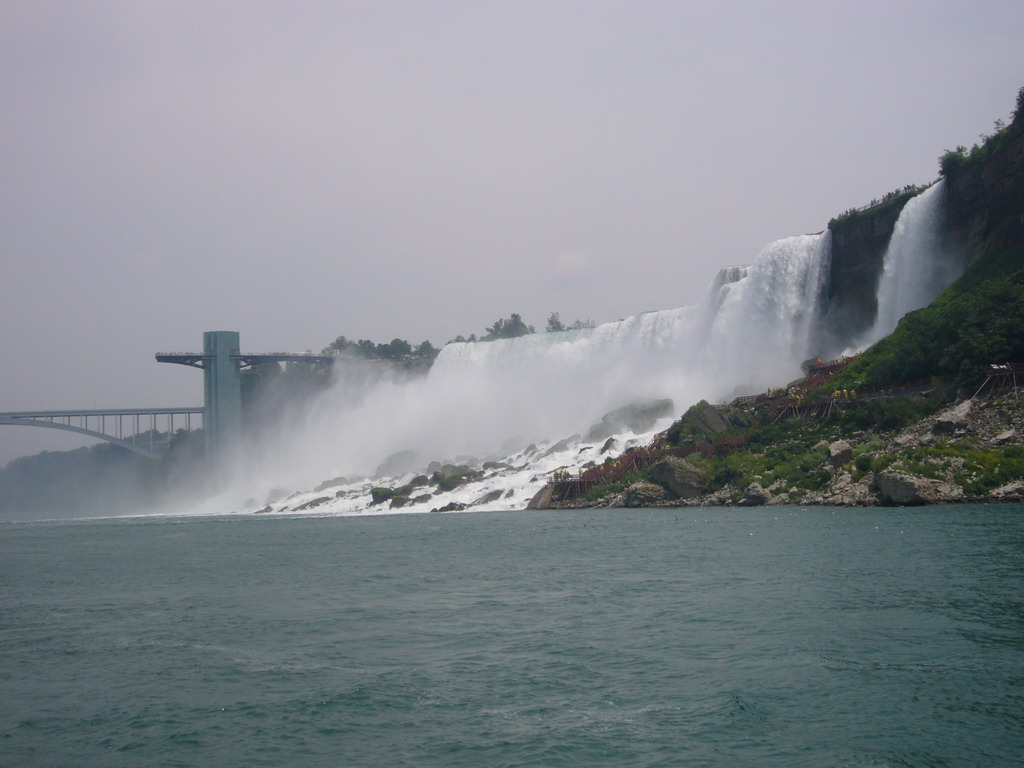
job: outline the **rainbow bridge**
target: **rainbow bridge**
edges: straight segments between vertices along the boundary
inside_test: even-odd
[[[0,413],[0,424],[41,427],[76,432],[115,444],[148,458],[159,458],[158,447],[162,447],[159,428],[163,426],[168,437],[178,429],[192,430],[202,425],[207,458],[221,456],[241,432],[241,369],[266,363],[293,362],[316,364],[333,364],[338,356],[279,352],[271,353],[241,354],[238,331],[209,331],[204,333],[203,352],[157,353],[155,361],[180,364],[202,369],[204,373],[204,405],[191,407],[86,410],[46,410]]]

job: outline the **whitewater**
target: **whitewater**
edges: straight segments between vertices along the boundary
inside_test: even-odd
[[[645,313],[593,327],[486,342],[447,344],[425,377],[351,358],[335,364],[333,385],[301,414],[290,416],[237,462],[228,487],[196,508],[204,512],[245,511],[347,514],[429,511],[455,505],[474,510],[523,508],[556,470],[573,471],[649,441],[696,401],[722,402],[798,379],[802,361],[824,354],[817,330],[823,316],[830,261],[830,232],[790,237],[768,244],[749,266],[722,268],[697,305]],[[907,203],[893,234],[878,288],[878,319],[866,335],[848,342],[847,352],[862,349],[891,331],[901,314],[928,304],[958,273],[941,254],[941,181]],[[370,488],[400,486],[445,464],[471,466],[483,475],[474,482],[397,509],[371,503]],[[673,404],[672,414],[637,431],[622,430],[609,442],[591,429],[605,414],[623,406],[669,398]]]

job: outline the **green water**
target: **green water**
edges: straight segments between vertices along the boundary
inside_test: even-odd
[[[1024,506],[1008,505],[899,510],[757,509],[551,511],[346,518],[152,518],[0,524],[0,766],[1017,766],[1024,755]]]

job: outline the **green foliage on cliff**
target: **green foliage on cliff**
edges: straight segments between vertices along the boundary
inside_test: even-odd
[[[892,334],[867,351],[855,362],[839,373],[829,386],[835,389],[890,386],[937,377],[956,376],[963,385],[976,386],[983,379],[985,365],[999,363],[1024,362],[1024,246],[987,254],[974,263],[962,277],[950,286],[929,306],[906,315]]]
[[[838,228],[852,224],[862,217],[867,215],[876,216],[888,209],[894,209],[895,216],[911,198],[921,193],[928,186],[908,185],[900,189],[894,190],[884,195],[879,199],[874,199],[867,205],[860,208],[853,208],[846,211],[829,221],[828,228],[834,231]]]
[[[1004,144],[1010,136],[1010,127],[1017,124],[1024,124],[1024,86],[1018,92],[1016,106],[1010,126],[999,119],[995,120],[993,133],[979,135],[980,143],[976,143],[969,149],[963,145],[959,145],[953,150],[946,150],[939,160],[940,166],[940,173],[944,176],[953,175],[970,165],[980,164],[990,159]]]

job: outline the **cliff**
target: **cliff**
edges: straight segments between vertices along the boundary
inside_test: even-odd
[[[945,229],[943,238],[950,252],[960,255],[966,267],[986,254],[1024,246],[1024,92],[1022,88],[1012,124],[1002,127],[970,150],[962,147],[946,152],[941,159],[941,173],[945,180]],[[876,293],[886,250],[903,206],[920,190],[909,188],[889,194],[882,202],[847,212],[829,223],[831,238],[831,265],[823,297],[820,343],[821,353],[833,355],[842,351],[845,342],[871,327],[877,310]]]

